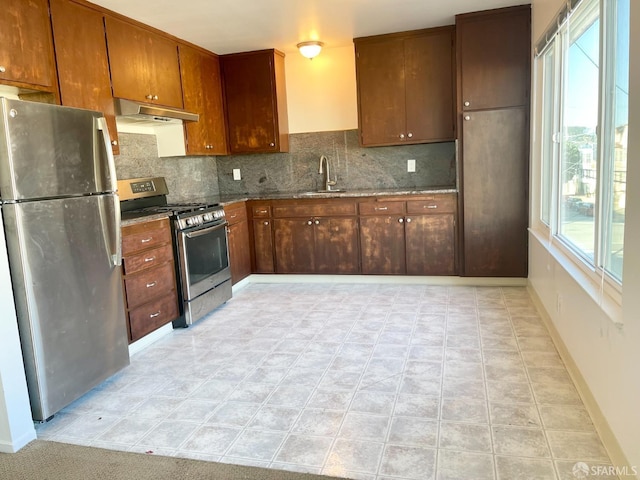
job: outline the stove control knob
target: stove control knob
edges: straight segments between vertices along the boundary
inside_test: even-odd
[[[213,214],[209,213],[208,213],[203,216],[204,221],[211,221],[215,218],[213,218]]]

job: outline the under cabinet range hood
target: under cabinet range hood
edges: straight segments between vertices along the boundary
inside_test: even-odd
[[[137,102],[120,98],[115,98],[115,110],[116,116],[131,119],[134,121],[149,122],[181,123],[184,121],[190,121],[195,122],[199,120],[199,114],[189,112],[173,108]]]

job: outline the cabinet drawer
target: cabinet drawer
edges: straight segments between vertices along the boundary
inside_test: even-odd
[[[273,217],[296,217],[319,216],[329,216],[352,215],[356,215],[356,203],[335,203],[331,202],[318,204],[317,203],[280,206],[273,206]]]
[[[431,198],[426,198],[422,200],[413,200],[407,201],[407,214],[433,213],[455,213],[457,209],[456,195],[435,195]]]
[[[147,304],[141,306],[129,312],[129,319],[131,338],[133,342],[172,320],[175,320],[179,315],[176,291],[172,291],[165,293],[163,297]]]
[[[139,271],[155,267],[163,263],[173,261],[173,249],[171,244],[166,244],[166,245],[134,255],[129,256],[124,258],[123,263],[124,269],[124,273],[128,275],[135,273]]]
[[[130,309],[147,302],[160,295],[165,295],[167,291],[171,290],[175,288],[175,283],[174,272],[172,263],[165,263],[163,266],[149,270],[145,270],[139,273],[125,278],[125,284],[128,307]]]
[[[171,242],[171,231],[169,225],[169,218],[155,221],[123,227],[122,232],[123,236],[122,243],[122,251],[125,256],[158,246],[162,244]]]
[[[404,202],[386,202],[368,202],[359,204],[359,213],[362,215],[376,215],[397,214],[401,215],[404,214]]]
[[[270,217],[271,215],[271,207],[268,205],[255,205],[253,206],[252,207],[252,216],[255,218],[259,218]]]
[[[233,225],[242,221],[246,221],[247,219],[246,205],[243,201],[242,203],[232,205],[227,207],[227,206],[224,207],[225,215],[227,221],[229,225]]]

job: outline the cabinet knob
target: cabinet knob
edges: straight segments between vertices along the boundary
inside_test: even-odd
[[[158,95],[153,95],[153,100],[158,100]]]
[[[398,221],[399,223],[403,223],[404,221],[404,219],[403,218],[399,218]]]
[[[320,223],[320,221],[318,220],[316,220],[314,221],[315,225],[319,225]]]
[[[407,223],[411,223],[412,219],[411,221],[411,218],[407,218],[406,221]]]
[[[275,147],[275,143],[273,142],[272,142],[268,145],[271,147]]]
[[[312,225],[313,224],[312,220],[309,220],[307,223],[307,225]]]
[[[149,94],[145,96],[146,99],[151,100],[153,99],[153,95]]]
[[[408,133],[407,136],[408,138],[412,138],[413,136],[413,134],[412,133]]]
[[[111,143],[113,146],[117,146],[118,145],[118,141],[117,140],[113,140],[112,142],[111,140]]]
[[[400,139],[404,139],[405,137],[405,135],[404,134],[400,134],[399,137]]]
[[[465,117],[464,115],[464,119],[465,121],[469,121],[471,120],[471,116],[467,115]]]
[[[470,106],[470,102],[469,101],[465,101],[464,104],[465,107],[469,107]]]
[[[264,221],[264,225],[267,226],[269,225],[269,222],[268,221]]]
[[[6,67],[1,65],[0,66],[0,73],[5,73],[6,71]]]

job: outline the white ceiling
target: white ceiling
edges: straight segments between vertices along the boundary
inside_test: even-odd
[[[95,3],[219,54],[270,48],[276,48],[285,52],[295,51],[297,43],[308,40],[319,40],[325,43],[325,48],[349,46],[355,37],[388,33],[453,24],[455,14],[527,3],[522,0],[274,0],[90,0]]]

